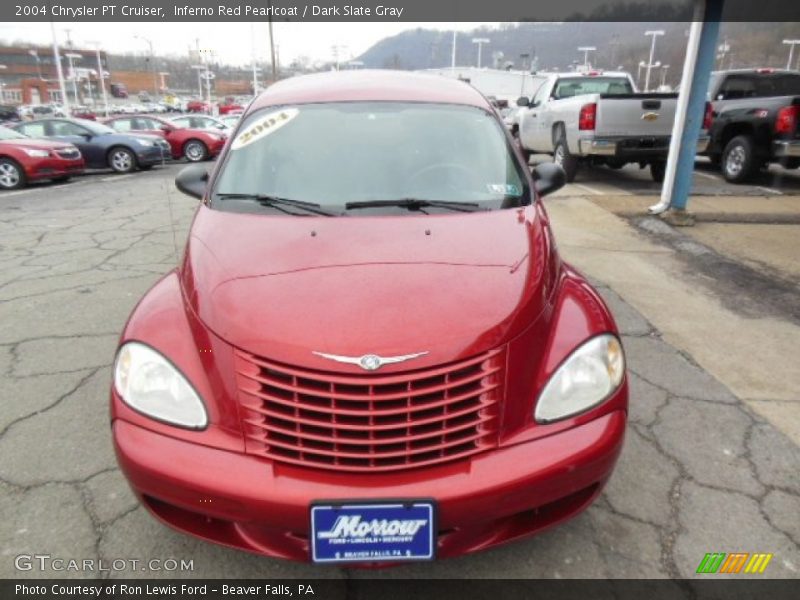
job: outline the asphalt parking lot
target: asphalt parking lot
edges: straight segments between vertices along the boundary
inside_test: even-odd
[[[741,185],[727,183],[718,169],[713,167],[706,158],[698,157],[693,175],[692,194],[719,196],[779,196],[800,194],[800,169],[789,170],[772,164],[769,169],[758,174],[751,182]],[[581,167],[575,181],[559,192],[560,195],[580,195],[595,196],[614,195],[659,196],[661,192],[661,184],[654,182],[647,167],[643,169],[636,164],[629,164],[621,169],[615,170],[604,166],[592,167]],[[538,155],[532,159],[532,165],[541,160],[551,160],[547,157]]]
[[[775,554],[763,577],[796,578],[800,569],[800,447],[789,431],[724,372],[706,368],[714,357],[681,342],[680,329],[674,330],[654,312],[645,317],[638,308],[650,306],[631,291],[637,308],[627,300],[630,288],[600,261],[597,244],[602,227],[590,233],[580,220],[593,210],[604,227],[619,228],[639,243],[641,256],[663,258],[658,251],[644,246],[646,233],[591,202],[602,195],[629,196],[646,208],[658,191],[647,171],[588,169],[548,203],[558,238],[567,255],[585,260],[579,266],[592,279],[611,306],[621,328],[629,366],[631,410],[626,444],[615,474],[598,502],[573,521],[536,537],[463,558],[370,571],[318,567],[263,558],[201,542],[163,527],[138,506],[117,469],[110,439],[107,398],[116,339],[132,307],[157,278],[176,265],[196,202],[177,192],[171,182],[182,165],[171,165],[123,177],[98,172],[62,185],[42,185],[0,195],[0,361],[3,409],[0,413],[0,577],[93,576],[97,573],[15,570],[16,555],[45,554],[66,559],[193,559],[193,570],[180,573],[129,568],[100,574],[113,577],[166,576],[243,578],[320,577],[663,578],[692,577],[706,552],[759,552]],[[782,173],[779,188],[772,175],[745,188],[718,183],[719,176],[701,165],[694,176],[696,194],[779,196],[800,194],[800,171]],[[791,316],[777,315],[777,323],[794,326]]]

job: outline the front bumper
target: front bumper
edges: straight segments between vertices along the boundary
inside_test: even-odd
[[[68,159],[49,157],[36,159],[28,163],[25,168],[27,179],[31,181],[50,179],[83,174],[85,168],[85,164],[83,158],[72,159]]]
[[[791,158],[800,157],[800,139],[796,139],[794,140],[779,140],[773,142],[773,153],[776,158]]]
[[[158,164],[171,159],[171,149],[168,143],[166,141],[163,143],[156,143],[152,146],[146,147],[139,147],[135,149],[138,164],[145,166]]]
[[[657,158],[666,159],[669,151],[670,137],[659,137],[623,138],[616,137],[606,138],[579,138],[578,149],[580,156],[593,156],[612,157],[634,161],[642,159],[650,159]],[[705,152],[710,142],[710,136],[702,133],[698,138],[696,149],[697,154]]]
[[[117,418],[113,423],[113,435],[118,461],[138,497],[155,516],[174,528],[217,543],[265,555],[303,561],[309,560],[309,507],[313,500],[434,498],[438,507],[438,557],[448,557],[477,551],[546,529],[576,515],[593,501],[612,472],[623,443],[626,419],[624,411],[617,410],[565,431],[531,441],[487,451],[468,460],[402,472],[366,475],[341,473],[277,465],[266,459],[208,447],[161,435]]]

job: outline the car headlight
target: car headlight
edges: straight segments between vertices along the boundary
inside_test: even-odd
[[[128,342],[122,346],[117,355],[114,371],[114,384],[117,392],[125,403],[134,409],[157,420],[192,429],[202,429],[209,423],[203,402],[184,376],[165,357],[146,345],[136,342]]]
[[[534,416],[537,422],[546,423],[562,419],[587,410],[601,403],[617,390],[624,378],[625,362],[622,347],[618,338],[610,334],[603,334],[589,340],[576,349],[561,365],[550,378],[540,395],[536,404]]]
[[[150,147],[154,145],[154,142],[149,140],[138,138],[136,138],[137,143],[141,145],[146,147]]]
[[[44,158],[49,156],[49,152],[45,150],[37,149],[22,149],[29,157]]]

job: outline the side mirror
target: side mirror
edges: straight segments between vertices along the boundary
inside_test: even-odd
[[[202,199],[205,193],[209,176],[204,165],[192,165],[182,169],[178,174],[175,180],[175,184],[178,190],[190,196],[198,199]]]
[[[162,125],[160,128],[161,131],[165,133],[169,133],[174,130],[173,129],[171,126],[167,125]]]
[[[545,196],[554,192],[562,188],[566,182],[566,174],[561,166],[552,162],[546,162],[538,165],[533,169],[532,173],[534,181],[534,187],[539,196]]]
[[[522,96],[517,99],[516,104],[519,107],[528,107],[530,104],[530,99],[526,96]]]

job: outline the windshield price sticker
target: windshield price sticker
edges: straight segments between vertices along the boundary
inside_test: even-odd
[[[273,133],[294,119],[299,113],[298,108],[286,108],[266,115],[244,129],[231,144],[231,150],[237,150],[253,142],[263,138]]]

